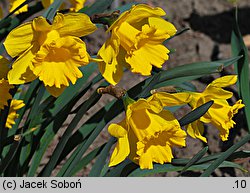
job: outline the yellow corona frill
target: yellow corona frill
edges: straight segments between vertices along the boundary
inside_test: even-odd
[[[194,138],[198,138],[203,141],[207,142],[206,137],[202,136],[204,129],[203,123],[212,123],[219,131],[219,135],[223,142],[228,139],[229,131],[235,124],[235,123],[232,119],[234,115],[238,112],[238,110],[244,107],[241,100],[239,100],[232,106],[228,105],[227,99],[232,98],[233,94],[232,92],[224,90],[223,87],[226,87],[235,84],[237,80],[237,75],[229,75],[217,79],[207,86],[207,88],[201,93],[190,93],[192,99],[190,102],[190,106],[194,109],[199,106],[211,100],[215,101],[211,107],[210,107],[206,114],[205,114],[199,119],[188,125],[187,131],[190,136]]]
[[[69,87],[69,82],[75,83],[78,78],[82,77],[82,73],[78,68],[79,66],[88,65],[90,57],[86,50],[85,44],[79,37],[85,36],[95,31],[96,27],[90,20],[90,19],[87,15],[78,13],[62,14],[58,13],[55,17],[53,22],[51,25],[42,17],[35,18],[32,22],[24,23],[10,32],[5,41],[4,45],[8,53],[12,57],[18,57],[13,64],[8,76],[9,84],[22,84],[38,78],[42,81],[50,93],[54,96],[59,96],[68,85]]]
[[[17,114],[17,110],[22,108],[24,105],[25,107],[25,105],[22,100],[17,100],[13,99],[10,104],[10,107],[6,123],[6,127],[8,128],[12,128],[12,125],[16,124],[15,123],[15,119],[18,118],[19,115]]]
[[[177,120],[170,111],[162,109],[166,105],[170,106],[184,104],[184,101],[179,101],[178,97],[186,98],[187,103],[189,100],[189,94],[180,94],[180,96],[175,96],[165,93],[157,93],[146,99],[141,99],[128,105],[126,109],[126,118],[118,124],[112,124],[107,128],[110,134],[118,139],[117,144],[112,154],[109,166],[113,166],[118,164],[128,157],[133,161],[139,164],[141,169],[153,169],[153,162],[163,164],[171,161],[173,157],[171,147],[174,146],[184,147],[185,143],[186,133],[181,128]]]
[[[104,44],[101,48],[98,53],[100,71],[105,79],[110,83],[114,85],[119,82],[123,74],[123,66],[129,69],[134,73],[138,73],[146,76],[151,75],[152,66],[156,66],[157,68],[161,68],[163,63],[167,60],[169,51],[162,43],[176,33],[176,28],[171,23],[166,21],[162,18],[160,18],[166,14],[161,8],[153,8],[147,5],[142,4],[131,7],[131,10],[125,12],[110,26],[109,31],[111,31],[111,36]]]

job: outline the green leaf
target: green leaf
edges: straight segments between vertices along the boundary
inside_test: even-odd
[[[182,65],[183,66],[178,66],[159,73],[161,74],[159,82],[163,82],[171,79],[176,78],[191,76],[198,76],[198,75],[202,76],[208,74],[217,73],[222,71],[224,67],[228,66],[235,63],[235,62],[239,60],[242,56],[239,56],[228,59],[210,62],[200,62]]]
[[[166,164],[160,165],[158,164],[154,164],[154,169],[150,170],[144,169],[146,170],[140,170],[142,169],[138,168],[128,175],[130,177],[139,177],[152,175],[161,173],[170,172],[176,172],[181,171],[185,168],[182,166],[175,166],[171,164]],[[209,167],[210,163],[203,163],[205,164],[201,164],[193,165],[188,168],[187,167],[187,171],[198,171],[207,169]],[[219,166],[219,168],[230,167],[239,169],[243,171],[245,171],[245,169],[241,166],[237,164],[232,162],[224,161]]]
[[[9,165],[14,157],[21,142],[22,141],[14,141],[12,144],[10,149],[5,157],[1,160],[0,165],[0,174],[2,174]]]
[[[82,156],[88,149],[89,147],[93,142],[105,126],[105,125],[123,110],[123,106],[121,101],[113,101],[107,105],[98,112],[97,114],[93,115],[93,117],[89,119],[81,129],[85,129],[85,125],[87,127],[90,125],[88,124],[93,124],[94,128],[93,132],[91,134],[86,141],[86,143],[78,147],[81,148],[81,149],[79,153],[72,162],[65,173],[64,176],[68,176],[71,172],[76,164],[78,163]],[[95,122],[93,123],[92,121],[94,120]]]
[[[54,0],[54,1],[47,9],[44,13],[43,15],[50,23],[51,24],[53,23],[54,17],[59,8],[63,2],[65,0]]]
[[[103,145],[95,149],[82,158],[74,168],[70,174],[67,176],[72,176],[74,175],[82,169],[87,165],[94,159],[98,156],[105,146],[107,144],[103,144]],[[66,163],[71,163],[71,162],[74,158],[75,156],[70,160],[71,161]],[[57,176],[60,176],[60,171]],[[76,152],[78,152],[77,150]]]
[[[105,177],[120,177],[122,173],[122,172],[127,165],[131,163],[132,162],[128,159],[126,159],[118,165],[110,169],[110,171],[108,171],[105,175]]]
[[[205,155],[208,150],[208,146],[205,147],[201,150],[191,159],[190,160],[185,166],[181,172],[180,172],[178,176],[180,176],[183,172],[187,171],[187,169],[196,163]]]
[[[213,171],[218,167],[219,167],[221,163],[225,160],[234,152],[239,148],[245,144],[246,143],[250,141],[250,134],[249,134],[246,136],[234,145],[232,146],[227,150],[221,154],[219,158],[218,158],[210,165],[209,166],[202,174],[201,177],[206,177],[210,176]]]
[[[86,9],[87,8],[84,8],[80,10],[79,11],[79,12],[84,13],[90,16],[95,14],[102,13],[107,10],[108,7],[112,4],[113,0],[98,0],[94,2],[91,6]]]
[[[116,141],[117,140],[113,137],[110,138],[110,139],[103,149],[95,163],[92,167],[92,168],[89,174],[89,177],[96,177],[101,176],[101,174],[102,170],[106,163],[106,160],[109,155],[109,152],[112,146]]]
[[[59,158],[68,140],[71,136],[73,131],[76,127],[79,122],[83,116],[93,105],[97,103],[101,96],[95,92],[94,92],[90,98],[83,103],[85,104],[81,106],[81,107],[73,119],[70,123],[60,140],[55,149],[48,163],[45,167],[44,170],[41,175],[44,176],[50,176],[53,170],[56,165]]]
[[[193,122],[198,119],[205,114],[208,110],[213,104],[214,102],[212,101],[210,101],[198,107],[180,119],[179,122],[181,126],[184,126],[188,124]]]
[[[44,115],[48,117],[46,121],[42,123],[38,136],[40,144],[36,143],[36,147],[32,147],[35,149],[28,173],[28,176],[34,176],[42,158],[47,148],[62,125],[64,121],[67,117],[75,104],[89,89],[93,85],[100,81],[103,78],[97,75],[91,82],[87,83],[89,76],[95,71],[97,67],[94,63],[90,63],[90,64],[80,69],[84,75],[83,78],[78,79],[75,85],[71,85],[70,87],[66,88],[64,92],[59,96],[53,104],[53,106],[48,106],[47,109],[43,102],[40,107],[42,109],[46,109],[46,113]]]
[[[169,69],[165,71],[161,71],[153,76],[146,79],[133,87],[133,88],[129,89],[128,93],[131,98],[136,99],[139,97],[137,96],[143,97],[147,97],[150,95],[149,88],[158,88],[161,83],[164,83],[164,85],[169,85],[168,82],[170,80],[172,85],[177,78],[178,80],[178,84],[182,83],[186,81],[195,79],[207,74],[217,73],[221,71],[225,67],[230,65],[234,63],[242,57],[243,56],[238,56],[226,60],[222,60],[211,62],[203,62],[193,63],[175,67],[176,68]],[[141,93],[140,95],[138,94]]]
[[[236,8],[235,19],[233,25],[233,31],[231,37],[231,43],[232,55],[234,56],[238,56],[242,55],[243,57],[235,63],[235,70],[238,75],[238,82],[239,96],[242,97],[243,102],[245,105],[244,109],[248,127],[249,133],[250,131],[250,96],[249,75],[249,61],[248,50],[245,45],[238,25],[237,16],[237,6]]]

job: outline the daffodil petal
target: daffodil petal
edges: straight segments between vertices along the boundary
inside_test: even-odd
[[[118,138],[118,141],[116,146],[111,156],[110,160],[109,167],[114,166],[120,163],[124,160],[125,160],[127,156],[128,156],[130,151],[129,142],[127,136],[127,135],[121,138]]]
[[[64,21],[63,26],[56,30],[60,31],[59,32],[61,36],[66,36],[70,35],[71,36],[75,36],[80,37],[85,36],[93,32],[97,29],[95,25],[91,22],[90,18],[85,14],[81,13],[70,13],[64,15]]]
[[[53,96],[56,97],[60,96],[66,88],[67,87],[63,85],[59,88],[58,88],[54,86],[49,87],[51,86],[45,86],[47,91]]]
[[[177,31],[174,25],[171,23],[159,17],[149,17],[148,20],[150,26],[156,28],[157,30],[155,34],[157,36],[163,36],[165,39],[170,37],[174,35]]]
[[[204,96],[205,94],[206,98],[210,97],[212,99],[228,99],[232,97],[233,95],[233,93],[231,92],[218,87],[212,86],[211,85],[207,87],[203,93]]]
[[[155,93],[151,96],[161,101],[162,105],[165,106],[176,106],[180,105],[187,104],[191,101],[192,97],[189,93],[182,92],[180,93],[174,93],[172,94],[164,92],[159,92]]]
[[[101,48],[98,53],[99,59],[100,57],[103,61],[102,62],[98,62],[99,69],[102,75],[110,84],[115,85],[119,82],[122,77],[123,73],[123,67],[117,60],[118,50],[116,50],[117,44],[117,40],[112,41],[110,40],[104,44]]]
[[[22,108],[24,105],[25,107],[25,105],[22,100],[17,100],[13,99],[10,104],[10,107],[8,116],[6,122],[6,127],[8,128],[12,128],[12,125],[16,124],[15,123],[15,119],[18,118],[19,115],[17,114],[17,110]]]
[[[10,84],[21,84],[26,83],[32,81],[37,78],[30,69],[31,64],[32,66],[32,61],[35,56],[36,52],[38,51],[39,47],[38,45],[34,44],[33,47],[31,47],[24,52],[21,56],[19,56],[13,64],[11,69],[8,74],[8,79]]]
[[[127,135],[126,125],[126,121],[124,118],[124,120],[117,124],[110,124],[108,128],[108,132],[111,133],[109,134],[117,138],[120,138],[125,136],[126,135]]]
[[[133,54],[129,55],[126,56],[126,62],[130,64],[131,70],[131,71],[135,73],[139,73],[142,75],[147,76],[151,75],[152,67],[152,65],[157,66],[155,67],[161,68],[163,63],[168,59],[168,55],[169,51],[165,46],[157,44],[156,45],[152,44],[146,44],[139,49],[134,51]]]
[[[211,83],[210,82],[209,86],[220,87],[222,88],[225,87],[235,84],[237,81],[237,75],[226,75],[228,76],[224,76],[216,79]]]
[[[128,23],[133,23],[140,22],[142,19],[150,17],[158,17],[166,15],[165,11],[159,7],[153,8],[145,4],[140,4],[132,7],[132,8],[129,12],[131,13],[125,18]]]
[[[204,127],[202,122],[198,120],[195,121],[191,123],[187,126],[187,132],[189,135],[190,136],[193,138],[197,138],[206,143],[207,143],[207,139],[201,135],[204,133]]]
[[[26,51],[27,49],[31,47],[32,41],[34,37],[32,26],[30,22],[22,24],[21,25],[11,31],[8,35],[4,43],[5,48],[8,54],[13,58],[20,55]]]

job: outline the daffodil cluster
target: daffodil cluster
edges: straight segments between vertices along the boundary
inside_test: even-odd
[[[214,101],[213,105],[209,109],[204,115],[187,126],[187,133],[192,137],[207,142],[207,139],[202,135],[204,132],[204,123],[212,123],[219,131],[220,138],[224,141],[228,139],[229,129],[233,128],[235,123],[232,119],[239,109],[244,107],[240,100],[236,102],[233,106],[230,106],[226,100],[233,96],[232,92],[224,90],[223,87],[229,86],[233,84],[238,80],[236,74],[219,78],[212,82],[202,93],[194,92],[167,93],[161,92],[155,93],[150,97],[146,99],[140,99],[137,101],[129,100],[129,102],[125,103],[126,112],[126,116],[124,120],[117,124],[111,124],[108,128],[109,133],[118,139],[118,141],[110,159],[110,167],[120,163],[127,157],[136,163],[139,164],[141,169],[153,169],[153,163],[158,163],[162,164],[171,162],[173,156],[171,148],[174,146],[185,147],[186,132],[182,130],[178,121],[170,111],[164,109],[165,106],[177,106],[185,104],[189,104],[193,110],[207,102]]]
[[[70,3],[70,13],[65,14],[57,13],[52,23],[42,16],[37,17],[30,21],[20,25],[9,33],[3,43],[8,55],[14,60],[10,61],[1,56],[0,61],[0,110],[9,104],[9,113],[6,123],[6,128],[11,128],[18,116],[17,110],[24,106],[24,101],[13,99],[9,91],[16,85],[28,83],[36,79],[40,80],[52,96],[57,97],[71,84],[75,84],[78,79],[84,76],[79,68],[88,65],[90,61],[97,61],[101,75],[111,84],[116,85],[122,79],[124,68],[128,68],[131,72],[145,76],[150,76],[153,67],[162,68],[163,64],[168,60],[170,51],[165,45],[166,40],[174,36],[177,30],[174,25],[162,18],[167,14],[160,8],[154,8],[143,4],[135,5],[129,10],[124,12],[109,27],[107,31],[110,35],[106,42],[102,45],[95,58],[91,58],[87,51],[86,43],[81,38],[94,32],[97,28],[88,15],[81,13],[74,13],[84,7],[85,0],[71,0],[64,3]],[[109,125],[108,130],[110,134],[118,139],[116,146],[111,156],[109,166],[115,166],[128,158],[139,165],[141,169],[153,169],[153,163],[163,164],[171,162],[173,157],[172,147],[185,147],[187,134],[194,138],[207,142],[204,133],[204,123],[212,123],[219,131],[219,135],[222,141],[228,140],[229,131],[235,124],[233,117],[244,105],[240,99],[232,107],[226,100],[232,98],[233,93],[222,88],[235,84],[237,80],[237,75],[220,77],[214,81],[201,93],[188,91],[177,93],[156,92],[146,99],[142,98],[135,101],[124,95],[125,117],[120,123]],[[197,120],[187,125],[187,132],[181,128],[180,124],[173,114],[164,107],[184,105],[189,105],[193,110],[211,100],[214,102],[207,112]],[[24,0],[10,0],[10,12],[24,2]],[[42,0],[43,7],[48,7],[55,0]],[[29,9],[27,5],[15,13],[25,12]]]

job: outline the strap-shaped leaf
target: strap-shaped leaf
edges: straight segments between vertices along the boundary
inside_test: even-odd
[[[187,172],[187,169],[196,163],[205,155],[208,150],[208,146],[205,147],[201,150],[194,156],[190,160],[185,166],[181,172],[180,172],[178,176],[182,176],[180,175],[185,172],[186,170]]]
[[[101,175],[102,170],[104,167],[106,163],[106,160],[109,155],[109,152],[112,146],[116,141],[117,140],[113,137],[111,137],[107,144],[105,146],[102,151],[98,157],[89,174],[90,177],[97,177]]]
[[[233,29],[231,37],[231,44],[232,54],[233,56],[237,56],[242,55],[243,57],[238,60],[235,64],[235,71],[238,75],[238,80],[239,96],[242,97],[243,102],[245,105],[244,109],[249,131],[250,133],[250,96],[249,75],[249,61],[248,50],[246,47],[241,34],[238,24],[237,16],[238,12],[236,6],[235,19],[233,25]]]
[[[181,126],[185,126],[186,125],[193,122],[198,119],[205,114],[208,110],[213,104],[214,102],[212,101],[210,101],[198,107],[180,119],[179,122]]]
[[[154,169],[150,170],[142,170],[139,168],[135,170],[127,176],[132,177],[139,177],[151,175],[168,172],[174,172],[182,171],[184,167],[182,166],[177,166],[170,164],[165,164],[161,165],[157,164],[154,164]],[[223,161],[219,166],[219,168],[228,167],[236,168],[242,170],[242,171],[246,171],[243,167],[238,164],[231,162],[227,161]],[[199,171],[207,169],[209,167],[210,163],[205,163],[203,164],[199,164],[190,166],[187,170],[188,171]]]
[[[224,160],[225,160],[234,152],[239,148],[245,144],[246,143],[250,141],[250,134],[247,135],[242,139],[234,145],[229,148],[229,149],[222,153],[221,154],[214,162],[210,165],[209,166],[202,174],[201,177],[206,177],[210,176],[212,172],[222,164]]]

